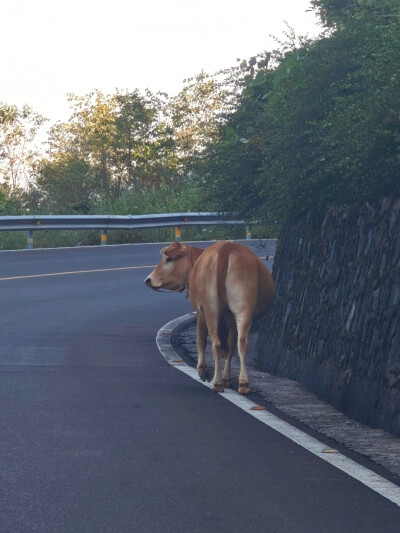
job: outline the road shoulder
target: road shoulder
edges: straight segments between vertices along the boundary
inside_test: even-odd
[[[324,437],[327,444],[333,447],[342,446],[348,455],[361,462],[393,482],[400,485],[400,439],[380,429],[372,428],[351,419],[304,389],[300,383],[257,370],[254,366],[255,345],[257,332],[250,333],[247,367],[252,390],[251,398],[254,402],[264,405],[272,412],[296,426],[319,438]],[[171,360],[180,358],[193,368],[197,361],[195,315],[186,315],[175,320],[171,323]],[[234,357],[232,361],[233,376],[238,375],[239,369],[238,358]],[[212,356],[210,344],[207,345],[206,358],[211,364]],[[237,382],[233,381],[233,388],[237,387]]]

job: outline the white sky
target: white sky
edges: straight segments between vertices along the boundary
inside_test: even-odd
[[[66,120],[70,114],[66,96],[67,91],[82,96],[95,88],[107,93],[113,93],[115,88],[132,90],[149,88],[154,92],[159,90],[174,94],[182,88],[184,79],[198,73],[203,69],[210,73],[219,69],[236,65],[236,58],[246,59],[262,51],[276,47],[269,35],[281,35],[286,20],[298,34],[315,34],[320,31],[315,14],[306,12],[309,7],[309,0],[103,0],[0,0],[0,101],[19,106],[26,103],[52,121]]]

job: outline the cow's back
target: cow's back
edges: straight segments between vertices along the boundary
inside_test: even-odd
[[[220,305],[217,299],[221,296],[217,291],[217,284],[221,282],[221,272],[218,271],[221,258],[221,249],[223,254],[224,249],[228,241],[220,241],[207,248],[196,261],[193,267],[189,280],[189,298],[194,308],[198,311],[205,305],[209,305],[213,306]]]
[[[257,256],[247,247],[236,243],[232,243],[226,280],[227,299],[230,310],[237,314],[247,309],[253,317],[259,317],[265,314],[271,305],[273,301],[275,293],[275,286],[271,275],[267,268]]]
[[[269,309],[274,297],[274,283],[267,268],[254,253],[245,246],[229,241],[221,241],[206,249],[195,263],[189,282],[189,294],[192,305],[198,311],[205,306],[220,315],[228,309],[234,313],[239,312],[245,307],[249,308],[252,315],[257,317],[262,315]]]

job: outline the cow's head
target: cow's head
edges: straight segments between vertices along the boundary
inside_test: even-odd
[[[163,289],[172,291],[181,292],[185,289],[188,279],[190,263],[189,257],[190,247],[175,241],[161,250],[162,260],[154,269],[152,273],[145,279],[145,285],[153,290],[160,291]]]

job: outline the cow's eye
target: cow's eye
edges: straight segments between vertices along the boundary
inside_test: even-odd
[[[171,262],[172,260],[172,258],[170,257],[166,257],[166,261],[165,259],[166,262]]]

